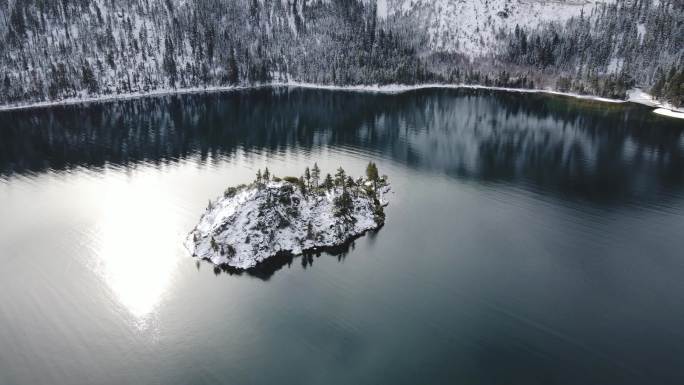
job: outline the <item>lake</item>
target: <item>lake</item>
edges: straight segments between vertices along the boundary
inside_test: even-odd
[[[487,91],[429,89],[391,95],[288,88],[265,88],[235,92],[171,96],[0,113],[0,384],[463,384],[684,384],[684,124],[639,106],[603,104],[560,97]],[[340,166],[360,177],[371,160],[393,184],[386,226],[334,254],[278,259],[240,275],[191,258],[181,244],[209,202],[229,186],[252,181],[258,169],[267,167],[278,176],[299,175],[316,161],[326,173]]]

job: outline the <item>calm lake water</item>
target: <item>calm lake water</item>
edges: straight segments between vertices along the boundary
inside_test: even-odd
[[[547,96],[460,90],[425,90],[395,95],[384,95],[280,88],[218,94],[176,96],[0,113],[0,384],[465,384],[684,384],[684,124],[633,105],[615,106]],[[368,161],[375,161],[394,186],[385,227],[357,241],[343,254],[281,260],[240,275],[224,273],[206,262],[198,263],[185,252],[181,243],[206,206],[228,186],[252,180],[257,169],[267,167],[279,176],[298,175],[315,161],[330,173],[340,165],[353,175],[361,175]]]

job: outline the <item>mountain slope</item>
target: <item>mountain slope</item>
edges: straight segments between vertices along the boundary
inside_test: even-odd
[[[676,104],[684,104],[684,2],[677,0],[229,0],[189,1],[185,0],[0,0],[0,104],[14,104],[190,88],[262,84],[280,80],[342,85],[441,82],[556,89],[621,98],[630,87],[654,88],[655,95]]]
[[[540,0],[386,0],[386,17],[401,17],[411,20],[420,29],[425,31],[429,42],[428,49],[440,52],[457,52],[474,57],[491,54],[498,45],[497,35],[501,35],[503,31],[511,31],[517,24],[522,28],[536,28],[549,21],[563,22],[572,17],[591,10],[598,4],[615,2],[615,0],[562,0],[558,1]]]

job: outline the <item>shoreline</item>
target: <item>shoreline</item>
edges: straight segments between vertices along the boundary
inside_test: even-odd
[[[671,110],[666,108],[658,108],[653,111],[653,112],[658,115],[677,119],[684,119],[684,112],[680,112]]]
[[[621,100],[589,95],[584,95],[544,89],[538,89],[516,88],[490,86],[461,84],[442,84],[438,83],[430,84],[408,85],[395,84],[387,85],[345,86],[323,85],[308,83],[283,83],[277,85],[305,88],[343,91],[364,92],[369,92],[391,94],[395,94],[425,89],[460,89],[489,90],[506,92],[529,93],[540,93],[558,96],[562,96],[595,101],[618,104],[627,102],[627,100]]]
[[[253,89],[272,86],[269,84],[263,85],[237,86],[198,87],[171,89],[163,89],[144,92],[140,92],[86,97],[71,98],[54,101],[35,102],[24,104],[4,105],[0,105],[0,112],[5,111],[12,111],[28,109],[46,108],[60,106],[97,103],[103,103],[121,100],[129,100],[150,97],[192,94],[213,93]]]
[[[545,89],[531,89],[462,84],[429,84],[407,85],[398,84],[382,85],[355,85],[343,86],[298,82],[274,82],[270,83],[242,86],[195,87],[189,88],[165,89],[143,92],[64,99],[65,100],[39,102],[11,105],[0,105],[0,112],[83,104],[103,103],[121,100],[129,100],[149,97],[192,94],[216,93],[274,87],[285,87],[355,92],[366,92],[388,94],[396,94],[426,89],[456,89],[489,90],[495,91],[553,95],[613,104],[634,103],[653,108],[653,113],[671,118],[684,119],[684,110],[656,101],[649,95],[638,89],[628,91],[628,98],[624,100]]]
[[[344,182],[333,182],[331,178],[329,184],[317,185],[319,168],[314,167],[314,184],[306,184],[304,176],[273,180],[265,170],[266,180],[259,171],[254,183],[227,188],[222,196],[210,202],[197,224],[185,239],[184,246],[193,257],[209,261],[217,266],[226,265],[243,270],[254,268],[264,261],[280,256],[308,254],[343,247],[369,231],[379,229],[385,222],[384,208],[389,202],[384,198],[391,190],[387,180],[376,176],[348,181],[344,170],[338,169]],[[366,189],[374,184],[378,187]]]

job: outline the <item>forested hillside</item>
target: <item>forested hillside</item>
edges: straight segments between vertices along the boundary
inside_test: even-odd
[[[0,105],[171,89],[261,84],[273,82],[298,81],[327,84],[370,84],[444,82],[524,87],[545,87],[622,98],[628,88],[640,86],[680,106],[683,102],[684,2],[677,0],[623,0],[582,3],[572,0],[573,13],[554,16],[560,2],[505,0],[476,0],[464,3],[457,0],[441,0],[438,5],[449,6],[455,19],[439,19],[439,44],[435,44],[435,28],[425,28],[432,13],[414,13],[415,7],[427,7],[428,2],[413,1],[401,3],[382,0],[7,0],[0,0]],[[529,9],[541,16],[538,23],[514,24]],[[457,15],[469,15],[468,3],[473,5],[478,22],[471,25]]]
[[[402,44],[391,32],[378,27],[375,6],[352,0],[336,0],[331,2],[295,0],[209,0],[196,2],[177,0],[24,0],[15,2],[0,0],[2,11],[0,17],[0,68],[1,72],[0,101],[4,103],[59,99],[89,95],[141,92],[158,89],[266,83],[290,78],[308,82],[349,84],[410,81],[415,78],[419,62],[413,48]]]
[[[489,54],[499,46],[501,34],[509,31],[517,25],[521,28],[535,29],[548,22],[558,22],[563,23],[571,17],[576,16],[598,4],[613,3],[618,0],[454,0],[379,0],[381,14],[396,20],[404,19],[409,24],[415,25],[418,33],[424,34],[425,45],[432,51],[440,52],[457,53],[472,57]]]
[[[618,98],[624,97],[626,90],[637,85],[650,86],[663,81],[662,90],[655,92],[660,96],[664,96],[680,106],[683,102],[681,90],[675,93],[675,88],[682,86],[681,77],[678,81],[673,76],[665,77],[672,71],[682,73],[684,40],[684,0],[633,0],[598,6],[585,15],[584,13],[570,19],[565,24],[549,23],[536,30],[528,31],[518,28],[506,36],[507,43],[502,60],[523,67],[531,67],[557,75],[556,88],[563,91],[569,90],[584,93],[589,93]]]

